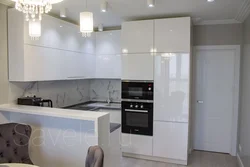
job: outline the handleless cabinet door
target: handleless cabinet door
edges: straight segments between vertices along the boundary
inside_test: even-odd
[[[181,123],[161,122],[154,122],[154,126],[153,147],[153,156],[172,159],[187,161],[188,154],[188,123]]]
[[[182,18],[177,18],[163,19],[159,19],[155,20],[155,48],[157,52],[165,52],[163,53],[170,52],[190,52],[191,42],[190,44],[191,38],[190,39],[191,33],[191,24],[190,17],[186,17]]]
[[[125,54],[123,55],[122,56],[122,80],[153,80],[153,75],[154,67],[153,69],[154,63],[154,56],[153,56],[150,54]]]
[[[190,78],[190,54],[182,54],[167,53],[163,54],[160,54],[154,57],[155,64],[154,67],[154,120],[159,121],[183,122],[188,122],[189,116],[189,103],[190,99],[189,96],[190,82],[189,84]]]
[[[153,48],[153,37],[154,21],[152,20],[147,20],[143,21],[140,21],[126,22],[122,24],[122,34],[121,32],[122,40],[122,52],[125,53],[149,53]]]
[[[153,145],[153,138],[151,136],[135,135],[131,134],[127,134],[123,133],[122,136],[122,152],[127,153],[137,154],[142,155],[152,156],[152,152],[153,148],[152,143]]]
[[[99,55],[109,55],[120,54],[121,52],[121,30],[117,30],[113,31],[108,31],[100,32],[96,32],[96,54]]]

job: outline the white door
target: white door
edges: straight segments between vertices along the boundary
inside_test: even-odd
[[[237,63],[236,50],[230,49],[197,49],[194,60],[194,96],[193,100],[194,110],[195,111],[193,119],[194,119],[194,149],[201,150],[219,152],[227,153],[231,153],[232,145],[233,128],[234,124],[234,119],[233,112],[234,114],[235,94],[235,85],[237,78]]]

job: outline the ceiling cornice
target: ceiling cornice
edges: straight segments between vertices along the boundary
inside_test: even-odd
[[[236,14],[235,20],[239,21],[240,22],[244,22],[250,13],[250,0],[244,0],[239,10],[238,11],[237,16]]]
[[[213,25],[228,24],[239,24],[243,22],[240,22],[234,19],[226,19],[224,20],[202,20],[197,22],[193,22],[194,25]]]
[[[0,4],[3,4],[7,6],[13,6],[14,2],[10,0],[0,0]]]

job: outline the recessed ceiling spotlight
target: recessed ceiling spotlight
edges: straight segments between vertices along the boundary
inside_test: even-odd
[[[207,0],[207,2],[214,2],[216,0]]]
[[[107,9],[108,5],[107,1],[104,0],[101,4],[101,12],[107,12]]]
[[[152,8],[153,7],[155,6],[155,0],[147,0],[147,3],[148,7]]]
[[[61,8],[60,11],[60,17],[61,17],[65,18],[66,16],[66,8]]]

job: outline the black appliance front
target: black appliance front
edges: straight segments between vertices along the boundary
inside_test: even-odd
[[[123,81],[122,84],[122,99],[128,99],[145,100],[153,100],[153,88],[154,86],[152,81],[138,82],[139,81],[132,82],[134,81]]]
[[[122,133],[137,134],[142,135],[153,136],[153,103],[137,102],[127,102],[123,101],[122,104]]]

